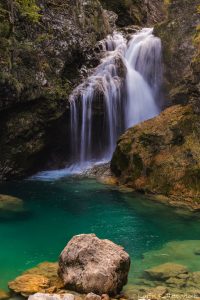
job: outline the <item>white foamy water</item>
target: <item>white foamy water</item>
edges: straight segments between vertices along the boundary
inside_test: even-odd
[[[154,117],[160,112],[159,105],[159,95],[162,79],[161,47],[161,43],[160,39],[154,36],[152,28],[145,28],[133,35],[128,42],[121,33],[116,32],[106,38],[101,45],[102,47],[103,57],[99,65],[85,82],[76,88],[70,97],[70,145],[71,149],[70,162],[70,166],[62,170],[54,171],[50,171],[39,173],[35,178],[46,179],[59,178],[74,173],[79,173],[99,162],[105,162],[111,159],[118,138],[126,129],[143,121]]]

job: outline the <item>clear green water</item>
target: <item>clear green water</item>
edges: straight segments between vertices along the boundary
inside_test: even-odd
[[[193,270],[200,270],[200,261],[199,256],[194,255],[193,250],[200,247],[200,217],[192,215],[175,210],[147,200],[138,195],[123,193],[114,188],[100,184],[93,180],[80,180],[72,178],[68,178],[52,182],[36,181],[24,181],[0,184],[0,193],[13,195],[23,199],[26,211],[20,214],[0,215],[0,288],[6,288],[7,282],[25,270],[43,261],[56,261],[60,252],[73,235],[83,233],[94,233],[102,238],[108,238],[119,244],[123,245],[132,258],[132,265],[130,275],[130,282],[139,275],[144,268],[168,261],[175,261],[186,264]]]

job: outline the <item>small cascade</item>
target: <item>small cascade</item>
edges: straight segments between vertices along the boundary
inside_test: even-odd
[[[162,78],[161,47],[161,43],[160,39],[154,36],[152,28],[146,28],[133,35],[129,42],[125,39],[121,33],[116,32],[108,36],[102,43],[103,57],[99,66],[95,69],[93,74],[82,84],[76,88],[70,97],[71,137],[70,143],[71,147],[71,164],[76,164],[80,168],[86,166],[93,161],[110,160],[115,147],[117,139],[127,128],[155,116],[159,113],[159,95]]]

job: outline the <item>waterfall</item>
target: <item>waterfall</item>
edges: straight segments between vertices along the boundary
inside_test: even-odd
[[[152,28],[145,28],[133,35],[129,42],[125,39],[121,33],[115,32],[102,42],[103,56],[99,66],[95,70],[93,74],[82,84],[76,88],[70,97],[71,131],[71,162],[79,166],[87,166],[91,161],[108,160],[110,159],[114,150],[117,139],[122,132],[129,127],[156,116],[159,112],[158,98],[162,79],[161,48],[161,43],[160,39],[154,36]]]

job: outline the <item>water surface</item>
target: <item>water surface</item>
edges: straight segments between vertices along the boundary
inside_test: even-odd
[[[152,202],[132,193],[123,193],[113,187],[100,184],[93,180],[67,178],[54,181],[23,181],[0,184],[0,193],[13,195],[23,199],[25,208],[24,213],[12,214],[0,214],[0,236],[1,240],[0,255],[0,288],[6,288],[7,282],[25,270],[43,261],[56,261],[61,251],[73,235],[83,233],[94,233],[101,238],[108,238],[125,247],[132,259],[132,264],[129,281],[133,282],[140,274],[144,268],[168,261],[172,261],[186,264],[192,270],[200,270],[200,259],[193,253],[196,248],[200,249],[200,220],[198,216],[193,216],[188,213],[179,212],[157,203]]]

